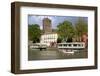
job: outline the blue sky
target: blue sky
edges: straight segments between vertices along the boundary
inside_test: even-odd
[[[52,28],[56,28],[59,23],[61,23],[66,20],[72,22],[73,26],[75,25],[75,24],[79,18],[80,17],[70,16],[45,16],[41,15],[43,16],[37,15],[28,15],[28,24],[31,24],[29,25],[34,24],[38,24],[42,30],[43,24],[42,22],[43,18],[47,18],[51,19],[52,24]],[[86,17],[82,17],[82,20],[83,18],[86,23],[88,22],[88,18]]]

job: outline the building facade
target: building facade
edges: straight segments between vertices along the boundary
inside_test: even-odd
[[[57,42],[57,40],[58,36],[56,32],[52,32],[52,21],[48,18],[44,18],[43,21],[43,34],[42,34],[40,39],[40,43],[43,44],[48,45],[46,46],[51,47],[54,46],[52,47],[56,46]]]
[[[55,46],[56,46],[57,42],[58,35],[56,34],[58,33],[50,33],[52,34],[48,33],[50,34],[45,34],[41,35],[41,38],[40,43],[44,44],[50,47]]]

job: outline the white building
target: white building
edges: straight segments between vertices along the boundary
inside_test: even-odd
[[[52,43],[57,43],[57,39],[58,37],[57,33],[48,33],[50,34],[45,34],[41,35],[41,38],[40,43],[42,44],[46,44],[47,46],[51,46]]]

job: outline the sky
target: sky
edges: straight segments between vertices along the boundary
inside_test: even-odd
[[[45,16],[41,15],[43,16],[39,15],[28,15],[28,25],[34,24],[38,24],[42,30],[43,26],[43,22],[41,21],[45,18],[49,18],[51,20],[52,28],[55,29],[56,29],[56,28],[59,23],[63,23],[61,22],[68,20],[66,21],[70,21],[73,25],[74,26],[77,21],[80,17],[70,16]],[[88,18],[86,17],[82,17],[82,20],[83,18],[86,23],[88,22]]]

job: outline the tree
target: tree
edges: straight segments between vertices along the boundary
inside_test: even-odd
[[[83,34],[88,32],[88,29],[87,22],[85,22],[83,18],[79,18],[75,26],[75,29],[76,33],[75,31],[77,38],[78,36],[78,41],[81,41],[81,38]]]
[[[71,22],[67,21],[63,21],[65,22],[59,24],[57,27],[57,29],[58,37],[64,41],[68,41],[68,40],[72,39],[72,38],[74,34],[74,28]]]
[[[61,43],[62,40],[59,36],[57,39],[57,43]]]
[[[28,34],[29,40],[33,41],[33,43],[39,42],[40,40],[41,32],[40,28],[38,24],[31,24],[33,25],[28,25]]]

